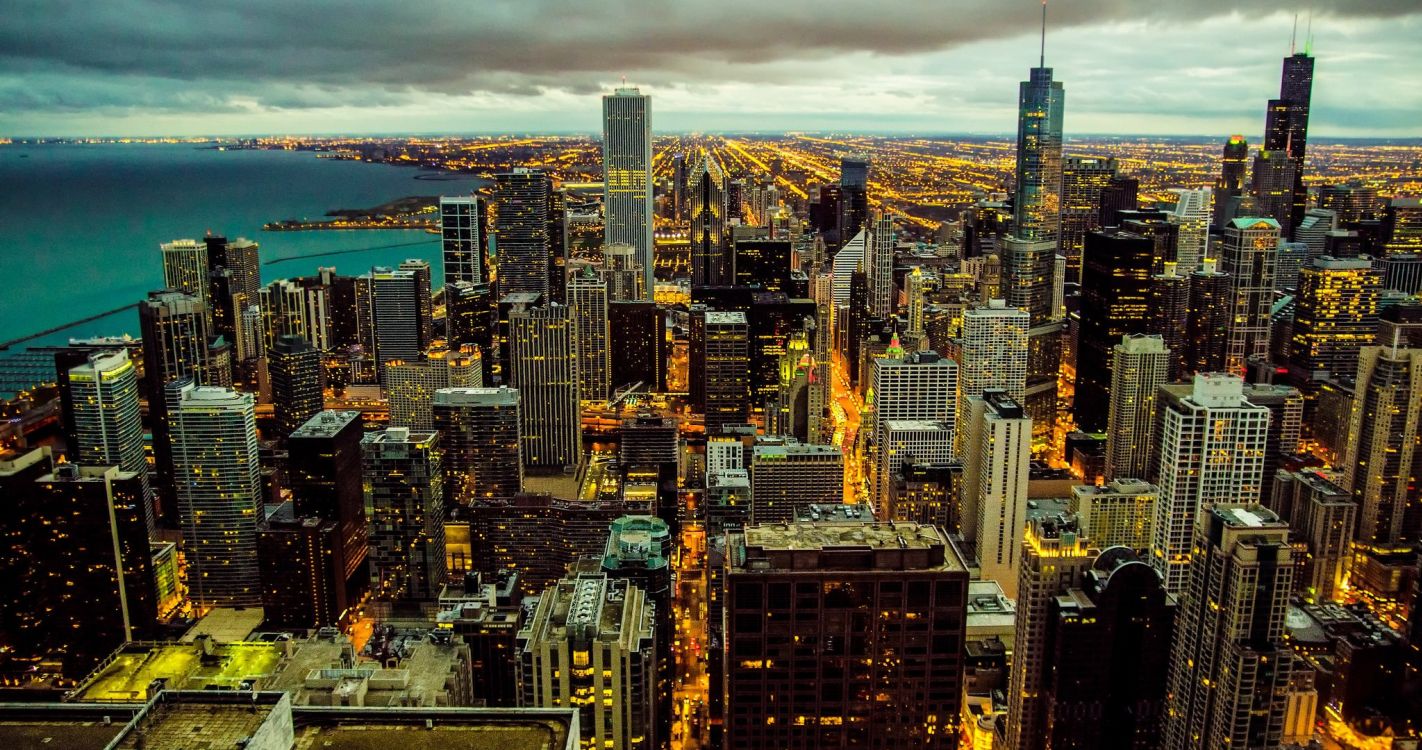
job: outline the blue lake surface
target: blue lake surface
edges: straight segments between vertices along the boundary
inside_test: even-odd
[[[184,144],[58,144],[0,146],[0,342],[36,332],[142,300],[148,291],[163,286],[159,244],[179,238],[199,239],[208,231],[234,238],[242,235],[259,243],[263,281],[315,273],[317,266],[335,266],[342,274],[359,275],[374,265],[394,265],[406,258],[429,259],[435,284],[443,277],[437,236],[418,230],[263,232],[263,223],[290,218],[320,219],[330,209],[372,207],[402,196],[467,194],[485,182],[473,177],[445,180],[414,179],[434,174],[410,168],[319,158],[311,152],[253,150],[221,151]],[[138,334],[137,312],[129,310],[27,342],[31,345],[59,343],[71,337]],[[307,259],[301,256],[391,245],[403,245]]]

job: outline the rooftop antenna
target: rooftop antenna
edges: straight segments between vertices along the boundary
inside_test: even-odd
[[[1313,40],[1311,32],[1312,8],[1310,4],[1306,25],[1306,39],[1304,53],[1306,55],[1311,55],[1312,43]]]
[[[1291,57],[1296,51],[1297,24],[1298,16],[1297,11],[1294,15],[1293,24],[1293,28],[1291,34],[1290,53]]]
[[[1041,45],[1039,63],[1039,67],[1045,68],[1045,42],[1046,24],[1047,0],[1042,0]]]

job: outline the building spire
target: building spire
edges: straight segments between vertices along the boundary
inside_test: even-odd
[[[1297,11],[1294,15],[1293,23],[1293,27],[1291,32],[1290,53],[1291,56],[1295,54],[1296,50],[1297,24],[1298,16]]]
[[[1041,42],[1040,50],[1039,65],[1040,68],[1045,68],[1045,44],[1046,22],[1047,0],[1042,0]]]

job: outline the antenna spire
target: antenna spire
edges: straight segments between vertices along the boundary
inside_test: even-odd
[[[1306,55],[1311,55],[1313,37],[1311,32],[1312,12],[1312,7],[1311,5],[1307,16],[1306,29],[1306,39],[1304,53]]]
[[[1045,42],[1046,24],[1047,0],[1042,0],[1041,42],[1039,63],[1039,67],[1045,68]]]
[[[1290,53],[1291,57],[1296,51],[1297,24],[1298,16],[1297,11],[1294,15],[1293,24],[1293,28],[1291,34]]]

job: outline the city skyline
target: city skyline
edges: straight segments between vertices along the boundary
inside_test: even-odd
[[[378,1],[364,13],[271,7],[223,27],[224,12],[198,5],[164,12],[165,24],[128,25],[153,16],[139,9],[72,16],[36,13],[0,32],[0,131],[14,137],[379,133],[598,132],[598,112],[588,98],[614,89],[622,78],[658,100],[657,132],[797,130],[953,134],[1011,133],[1019,70],[1037,60],[1038,4],[1026,2],[1007,7],[958,2],[952,10],[915,4],[890,14],[851,8],[814,12],[795,4],[767,8],[682,6],[655,15],[627,11],[579,19],[556,7],[531,4],[461,19],[445,13],[438,27]],[[1045,63],[1073,85],[1064,129],[1068,134],[1205,135],[1258,131],[1258,102],[1269,96],[1281,54],[1310,46],[1321,62],[1310,128],[1316,138],[1415,137],[1422,96],[1407,83],[1418,70],[1408,43],[1422,28],[1422,11],[1407,3],[1339,3],[1297,8],[1280,4],[1243,13],[1222,3],[1169,5],[1076,3],[1049,7]],[[373,15],[391,27],[357,45],[348,45]],[[297,15],[319,15],[321,24],[297,23]],[[111,44],[83,45],[84,38],[106,38]],[[199,43],[201,57],[182,54]]]

